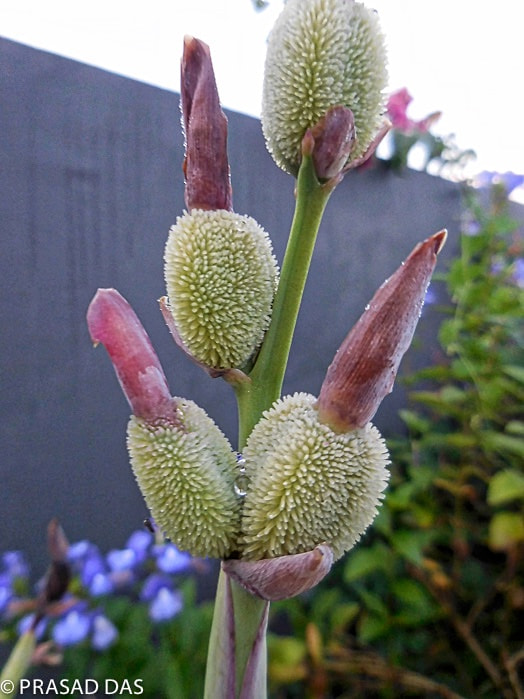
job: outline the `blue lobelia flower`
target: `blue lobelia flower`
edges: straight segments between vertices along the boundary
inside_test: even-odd
[[[90,616],[80,609],[73,609],[55,624],[52,633],[53,638],[56,643],[63,646],[67,646],[76,644],[84,640],[87,636],[91,627],[91,620]]]
[[[8,574],[11,579],[21,578],[25,579],[29,577],[29,567],[24,554],[20,551],[6,551],[2,556],[2,569]]]
[[[512,276],[515,283],[519,288],[524,288],[524,258],[517,258],[514,264],[513,269]]]
[[[141,563],[147,558],[149,548],[153,542],[153,536],[150,532],[143,530],[137,530],[131,534],[126,543],[126,548],[134,551],[137,561]]]
[[[192,556],[186,552],[182,552],[173,544],[169,543],[164,545],[154,547],[153,552],[156,557],[157,568],[163,572],[172,574],[186,572],[191,568]]]
[[[93,620],[93,624],[92,645],[96,650],[101,651],[105,650],[111,646],[115,642],[118,637],[118,630],[107,617],[100,613],[95,616]]]
[[[146,602],[152,602],[157,595],[160,589],[165,588],[172,591],[173,585],[173,581],[168,575],[156,573],[151,573],[144,581],[140,593],[140,600]]]
[[[155,622],[161,622],[170,620],[182,610],[183,606],[183,602],[181,594],[177,591],[173,591],[165,587],[161,587],[149,607],[149,614],[151,619]]]
[[[106,572],[98,571],[91,579],[88,587],[90,594],[96,597],[111,594],[115,588],[114,584],[110,576]]]
[[[133,570],[138,562],[137,556],[134,550],[130,548],[126,548],[122,549],[114,549],[108,552],[106,559],[110,569],[113,572],[119,572]]]

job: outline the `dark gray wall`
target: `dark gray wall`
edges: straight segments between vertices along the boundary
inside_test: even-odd
[[[97,287],[114,286],[131,302],[149,332],[164,365],[174,395],[188,396],[206,408],[233,441],[236,427],[236,410],[231,390],[220,380],[211,380],[189,362],[174,345],[158,311],[157,300],[163,294],[162,255],[168,229],[183,209],[182,142],[177,95],[5,40],[0,40],[0,209],[1,213],[0,400],[0,549],[23,548],[38,566],[45,564],[44,535],[48,520],[58,515],[72,541],[88,537],[105,549],[121,545],[132,529],[140,526],[146,511],[128,465],[124,441],[128,410],[104,350],[92,348],[85,323],[85,310]],[[459,188],[451,183],[409,170],[400,176],[377,168],[349,175],[332,196],[320,234],[294,342],[285,391],[306,390],[316,394],[335,350],[374,292],[418,241],[446,226],[451,236],[440,267],[455,245],[460,213]],[[229,115],[231,164],[235,210],[254,216],[272,236],[278,259],[282,258],[293,206],[293,180],[279,171],[267,154],[257,120],[233,113]],[[396,411],[403,399],[398,389],[385,402],[375,421],[387,433],[398,426]],[[435,320],[428,308],[418,335],[425,362],[435,351]],[[411,352],[403,366],[412,366],[415,355]]]

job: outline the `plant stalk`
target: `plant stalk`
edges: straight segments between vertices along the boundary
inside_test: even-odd
[[[0,699],[11,699],[17,695],[20,681],[25,676],[31,664],[32,658],[36,645],[36,638],[33,630],[28,630],[20,636],[9,657],[0,675]]]
[[[304,155],[297,178],[295,211],[282,267],[279,284],[273,306],[271,322],[254,366],[249,375],[251,381],[236,385],[236,389],[239,412],[239,449],[243,447],[251,431],[262,415],[280,396],[294,331],[319,227],[328,199],[336,183],[330,182],[322,184],[317,179],[311,156]]]

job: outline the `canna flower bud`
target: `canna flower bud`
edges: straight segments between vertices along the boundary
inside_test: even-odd
[[[242,518],[242,559],[265,559],[311,551],[321,543],[332,549],[335,560],[353,546],[374,519],[388,479],[388,452],[384,441],[370,421],[385,395],[390,392],[401,358],[409,346],[421,311],[425,293],[436,262],[436,256],[444,244],[446,232],[442,231],[416,246],[405,262],[376,293],[368,308],[344,341],[326,375],[318,401],[313,396],[301,393],[279,400],[265,413],[248,438],[244,454],[249,485],[245,499]]]
[[[250,482],[244,502],[242,521],[242,557],[248,559],[263,559],[311,551],[319,544],[326,543],[332,550],[335,560],[354,545],[374,518],[388,479],[388,452],[384,441],[375,427],[369,424],[365,428],[339,434],[319,420],[315,396],[299,392],[276,402],[253,429],[243,453]]]
[[[240,518],[240,500],[235,494],[234,485],[237,474],[236,456],[226,438],[208,415],[192,401],[174,397],[177,425],[166,420],[148,421],[132,416],[129,423],[127,442],[132,468],[141,491],[157,525],[181,550],[186,550],[196,556],[223,558],[235,550]]]
[[[316,174],[319,180],[329,179],[335,177],[341,173],[355,144],[355,131],[353,114],[350,109],[342,106],[336,106],[329,109],[319,122],[310,131],[314,141],[312,156]]]
[[[188,210],[197,209],[211,210],[232,208],[232,195],[227,150],[227,119],[221,108],[212,65],[209,47],[204,42],[191,37],[185,37],[183,56],[181,66],[181,104],[186,143],[186,152],[184,164],[185,184],[185,199]]]
[[[330,425],[334,430],[344,432],[351,429],[364,427],[374,415],[384,397],[391,392],[396,374],[402,357],[409,347],[421,312],[426,291],[436,264],[437,256],[444,244],[447,235],[446,231],[441,231],[416,246],[406,260],[378,290],[362,315],[345,339],[328,370],[319,395],[318,410],[320,420]]]
[[[198,556],[224,557],[235,549],[240,517],[240,500],[235,494],[234,483],[238,473],[236,457],[227,439],[204,411],[191,401],[171,397],[163,370],[145,330],[128,302],[115,289],[102,289],[97,292],[89,307],[87,316],[90,333],[94,341],[105,345],[134,414],[129,421],[127,442],[133,472],[152,515],[161,530],[180,548]]]
[[[134,414],[144,418],[168,417],[172,415],[171,397],[164,372],[147,334],[140,321],[127,301],[114,289],[99,289],[90,304],[87,313],[87,320],[91,338],[95,345],[102,343],[107,350],[124,393]]]
[[[348,162],[361,160],[364,154],[369,155],[369,147],[382,127],[385,102],[383,92],[387,81],[385,45],[375,12],[352,0],[288,0],[269,37],[265,69],[262,110],[262,126],[268,148],[278,166],[293,175],[297,174],[301,157],[301,143],[307,129],[317,124],[332,107],[342,106],[353,112],[356,140],[347,157]]]
[[[186,351],[202,364],[217,370],[242,368],[260,345],[270,321],[272,304],[278,281],[278,269],[268,234],[252,218],[223,210],[213,211],[194,210],[178,218],[170,232],[165,251],[165,276],[170,308],[177,334]]]

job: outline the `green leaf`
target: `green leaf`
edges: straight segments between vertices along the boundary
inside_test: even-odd
[[[394,533],[391,537],[391,543],[395,551],[408,561],[417,565],[421,564],[423,557],[424,550],[430,543],[434,535],[434,532],[422,531],[401,530]]]
[[[302,679],[306,675],[307,671],[305,664],[307,654],[307,650],[304,641],[288,636],[282,637],[272,634],[268,634],[268,671],[270,679],[275,682],[287,684]]]
[[[380,638],[388,634],[390,627],[390,621],[385,617],[379,617],[373,614],[364,614],[358,627],[358,636],[360,641],[364,643],[371,643]]]
[[[413,411],[407,410],[400,410],[399,413],[402,419],[410,430],[417,433],[425,433],[430,427],[430,421],[417,413]]]
[[[516,420],[511,420],[513,421],[508,422],[505,429],[506,432],[511,434],[524,435],[524,422]]]
[[[520,513],[506,512],[503,512],[495,514],[490,523],[488,540],[490,548],[495,551],[508,551],[514,548],[518,544],[524,541],[524,518]]]
[[[355,602],[349,602],[338,606],[332,611],[331,627],[334,632],[345,630],[356,618],[360,610],[360,605]]]
[[[395,620],[403,625],[416,626],[421,626],[437,616],[439,612],[432,598],[422,584],[412,579],[401,579],[394,580],[391,586],[391,590],[400,605],[399,613],[395,616]]]
[[[511,469],[507,469],[497,473],[491,478],[488,489],[487,498],[488,503],[493,506],[501,505],[514,500],[524,498],[524,474],[518,471]]]
[[[516,365],[508,365],[503,367],[502,366],[502,370],[509,376],[515,379],[524,385],[524,367]]]
[[[387,568],[387,549],[380,545],[375,545],[368,548],[358,548],[353,550],[349,555],[343,573],[343,578],[346,583],[351,583],[372,573],[378,571],[385,571]]]
[[[524,458],[524,439],[501,433],[495,432],[484,432],[482,436],[482,441],[486,447],[494,451],[505,451]]]
[[[363,587],[359,587],[358,593],[366,609],[378,617],[388,618],[388,608],[382,597],[375,593],[368,590]]]

